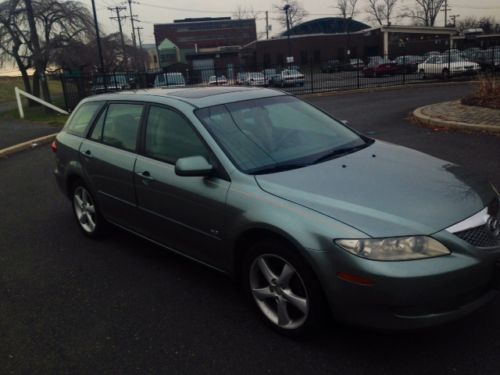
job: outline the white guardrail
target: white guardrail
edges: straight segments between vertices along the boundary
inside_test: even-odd
[[[24,112],[21,99],[21,95],[22,95],[47,107],[53,110],[62,114],[69,115],[69,113],[68,112],[41,99],[15,87],[15,93],[19,114],[20,118],[24,119]]]

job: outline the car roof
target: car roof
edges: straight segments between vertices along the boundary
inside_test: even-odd
[[[161,102],[161,98],[177,100],[191,105],[194,107],[199,108],[247,100],[269,97],[287,95],[287,94],[281,91],[273,89],[246,87],[218,86],[216,87],[176,88],[166,89],[159,88],[151,89],[145,89],[130,91],[123,91],[115,93],[100,94],[87,99],[87,101],[102,100],[110,100],[122,101],[124,100]]]

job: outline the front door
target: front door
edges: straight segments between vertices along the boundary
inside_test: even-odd
[[[136,190],[142,226],[141,231],[151,238],[185,254],[213,265],[220,264],[225,255],[220,253],[220,242],[224,235],[224,220],[226,196],[230,182],[220,177],[182,177],[175,174],[175,162],[182,157],[201,155],[213,163],[215,162],[210,152],[188,120],[170,108],[153,105],[149,110],[144,140],[144,156],[138,156],[135,166]]]

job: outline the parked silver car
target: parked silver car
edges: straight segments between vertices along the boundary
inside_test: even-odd
[[[110,223],[176,252],[239,278],[251,302],[265,322],[282,334],[299,335],[322,326],[327,315],[366,326],[391,329],[403,329],[428,326],[458,318],[475,310],[497,295],[500,271],[500,231],[499,194],[491,184],[456,165],[403,147],[372,139],[360,134],[318,109],[294,97],[275,90],[240,87],[213,87],[169,90],[157,89],[95,96],[82,100],[53,144],[56,157],[55,175],[62,192],[70,199],[76,221],[84,234],[92,238],[101,237]]]

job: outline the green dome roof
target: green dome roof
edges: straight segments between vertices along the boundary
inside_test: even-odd
[[[290,29],[290,35],[296,35],[319,34],[319,33],[326,34],[344,33],[346,30],[346,25],[350,32],[354,32],[370,28],[370,26],[358,21],[351,19],[344,20],[342,17],[327,17],[327,18],[323,18],[307,21],[297,25]],[[288,31],[284,31],[281,36],[286,36]]]

